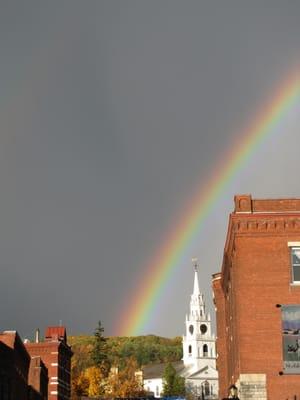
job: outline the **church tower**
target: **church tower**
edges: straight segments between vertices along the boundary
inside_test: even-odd
[[[194,284],[190,302],[190,309],[189,313],[186,317],[185,326],[186,324],[186,334],[183,338],[183,361],[185,366],[191,368],[196,371],[201,370],[206,367],[216,369],[216,359],[215,336],[212,332],[211,325],[211,317],[209,312],[206,312],[205,304],[203,294],[199,291],[198,272],[198,267],[197,260],[193,258],[194,268]]]

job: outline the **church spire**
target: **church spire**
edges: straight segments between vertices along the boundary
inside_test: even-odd
[[[199,296],[198,295],[200,294],[198,278],[198,260],[197,258],[193,258],[192,260],[194,267],[194,282],[193,295]]]

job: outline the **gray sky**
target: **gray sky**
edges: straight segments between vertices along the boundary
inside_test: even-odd
[[[128,299],[143,282],[144,268],[166,239],[167,233],[176,223],[195,189],[203,187],[217,166],[281,83],[288,78],[290,70],[300,65],[300,1],[195,1],[159,0],[19,1],[0,1],[1,94],[0,101],[0,185],[1,189],[0,224],[0,330],[17,329],[23,336],[30,336],[34,329],[63,321],[70,333],[90,333],[101,319],[107,335],[118,334],[119,318],[128,312]],[[183,263],[176,270],[165,288],[166,293],[155,314],[141,332],[172,336],[184,334],[184,320],[192,287],[193,274],[190,257],[197,255],[200,263],[200,285],[211,308],[211,274],[220,270],[228,217],[235,193],[252,193],[254,197],[300,197],[296,174],[299,170],[300,120],[299,107],[256,152],[226,187]]]

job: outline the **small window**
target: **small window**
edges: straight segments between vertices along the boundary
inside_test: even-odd
[[[300,247],[291,247],[291,254],[292,272],[292,282],[296,283],[300,283]]]
[[[208,348],[207,344],[204,344],[203,347],[203,357],[208,357]]]
[[[193,346],[189,345],[188,350],[189,354],[193,353],[192,352],[192,347]]]
[[[205,324],[201,324],[200,326],[200,330],[201,334],[203,334],[204,335],[207,331],[207,326]]]

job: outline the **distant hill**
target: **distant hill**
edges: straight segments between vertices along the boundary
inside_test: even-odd
[[[166,338],[153,335],[145,335],[147,336],[127,337],[107,337],[107,351],[108,357],[112,365],[118,366],[121,368],[125,365],[126,361],[129,357],[135,358],[139,366],[142,366],[154,363],[174,361],[179,361],[182,357],[182,337]],[[93,346],[94,336],[69,336],[68,341],[71,346],[74,353],[73,360],[73,364],[79,372],[87,368],[93,364],[90,358],[90,352]]]

